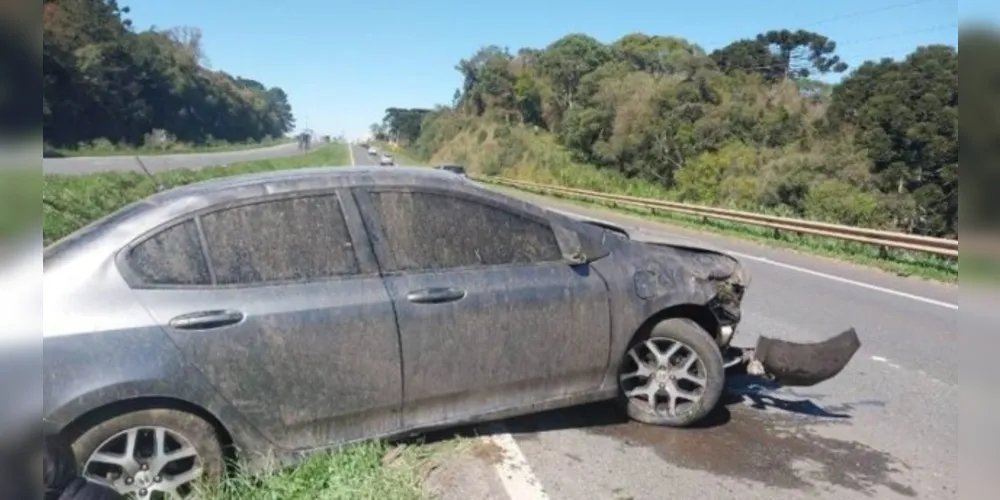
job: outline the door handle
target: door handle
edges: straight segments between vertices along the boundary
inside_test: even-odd
[[[235,324],[243,320],[244,316],[243,312],[228,310],[215,310],[211,311],[205,311],[187,314],[176,317],[169,321],[169,325],[174,328],[178,329],[193,330],[204,330],[218,328]]]
[[[430,304],[451,302],[463,299],[466,295],[466,291],[453,288],[429,288],[408,293],[406,297],[410,302],[422,304]]]

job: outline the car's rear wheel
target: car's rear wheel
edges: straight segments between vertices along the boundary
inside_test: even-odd
[[[725,378],[722,355],[711,336],[695,322],[686,318],[671,318],[656,325],[648,335],[637,337],[629,347],[619,369],[619,388],[628,414],[632,419],[649,424],[673,427],[685,427],[695,424],[709,414],[718,403],[724,388]]]
[[[204,479],[218,479],[224,471],[224,458],[221,444],[212,425],[196,415],[171,409],[151,409],[132,412],[111,418],[87,430],[74,441],[73,449],[84,476],[90,479],[108,484],[120,493],[136,498],[153,500],[190,497],[197,483]]]

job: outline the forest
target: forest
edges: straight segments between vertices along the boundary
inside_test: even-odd
[[[424,160],[465,162],[473,171],[602,189],[641,184],[666,197],[689,202],[945,237],[958,237],[958,49],[945,45],[918,46],[902,60],[865,61],[852,68],[837,55],[837,43],[821,34],[802,30],[776,30],[735,41],[710,53],[683,38],[633,33],[606,44],[584,34],[569,34],[543,48],[510,49],[487,45],[456,65],[464,81],[449,104],[430,109],[390,108],[371,131],[382,139],[396,141]],[[836,85],[822,83],[824,75],[843,75]]]
[[[43,100],[42,119],[43,134],[47,147],[71,149],[99,141],[116,145],[139,147],[164,138],[152,135],[154,130],[163,130],[171,142],[202,145],[224,142],[254,142],[281,137],[294,128],[294,120],[287,96],[281,88],[209,68],[201,46],[202,34],[196,27],[182,27],[136,31],[127,17],[130,9],[113,0],[43,0]]]

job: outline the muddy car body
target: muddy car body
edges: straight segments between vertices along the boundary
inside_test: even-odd
[[[170,459],[190,455],[208,474],[220,474],[223,450],[233,444],[249,461],[268,456],[286,457],[347,442],[503,417],[618,397],[631,417],[650,423],[682,427],[697,421],[715,405],[722,390],[724,353],[736,331],[748,275],[737,260],[716,250],[636,242],[622,229],[574,219],[486,189],[447,172],[412,168],[325,167],[232,177],[185,186],[153,195],[81,230],[46,249],[44,261],[44,421],[47,432],[60,432],[70,440],[88,475],[111,482],[121,491],[137,491],[140,478],[148,488],[173,488],[194,472],[164,468]],[[669,408],[642,404],[642,393],[651,394],[693,395],[696,400],[668,415]],[[126,446],[142,441],[153,456],[123,455]],[[684,394],[676,385],[683,379],[701,383]],[[168,441],[174,455],[155,454]]]

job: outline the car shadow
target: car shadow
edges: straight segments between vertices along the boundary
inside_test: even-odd
[[[598,430],[633,423],[627,416],[618,401],[604,401],[510,418],[502,421],[502,426],[491,425],[495,422],[433,431],[405,440],[411,442],[432,443],[457,438],[468,438],[490,435],[497,432],[503,432],[518,436],[524,436],[568,429]],[[777,411],[781,413],[825,420],[848,420],[852,418],[849,412],[855,405],[837,405],[823,406],[814,401],[822,396],[803,397],[792,394],[775,394],[781,387],[750,375],[736,374],[728,377],[726,389],[719,404],[707,417],[687,429],[711,429],[727,426],[733,418],[733,412],[738,408],[750,411],[769,412]]]

